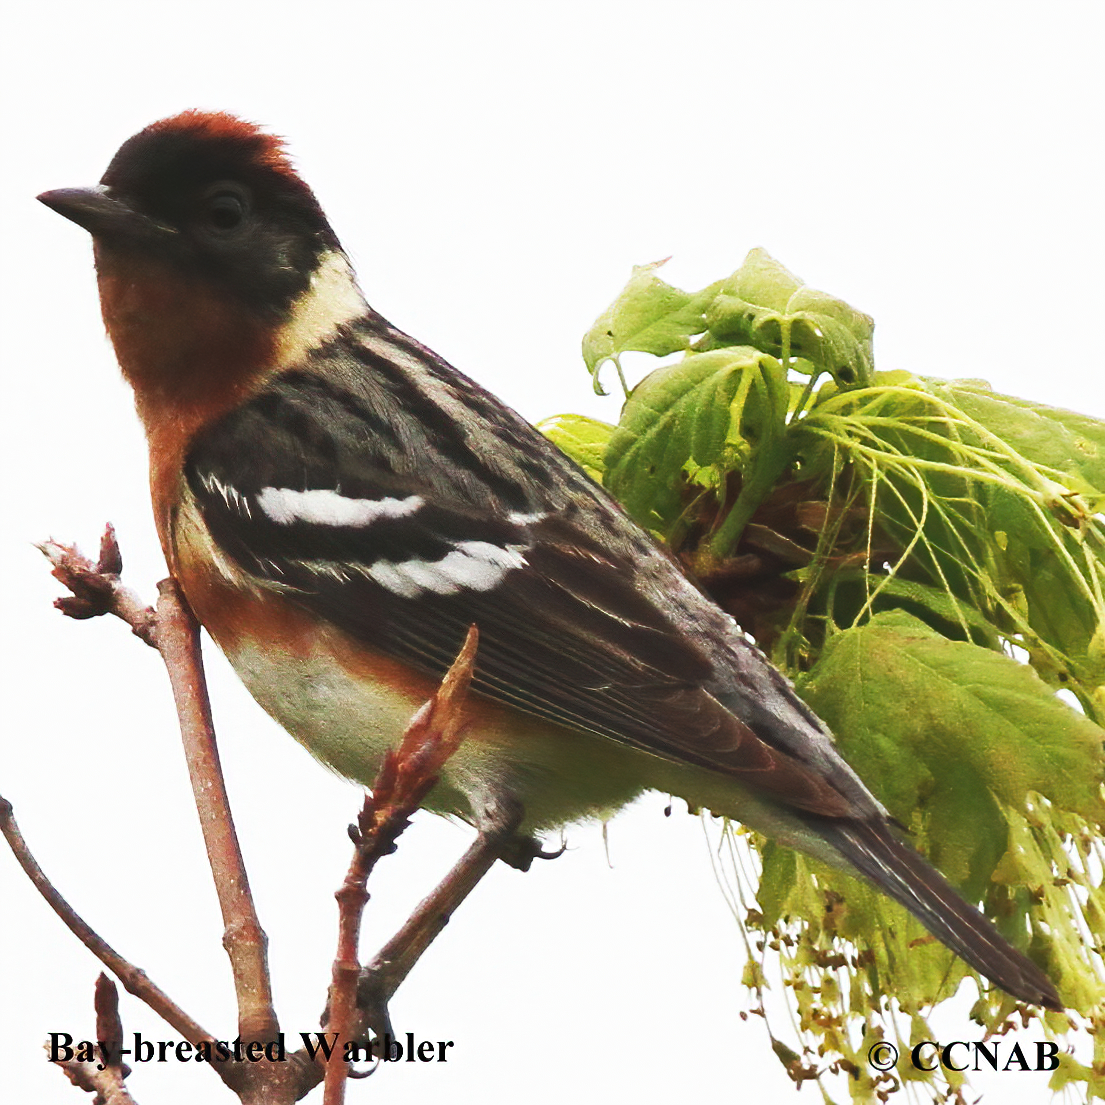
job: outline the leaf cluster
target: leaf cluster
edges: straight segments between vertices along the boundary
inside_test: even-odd
[[[620,357],[631,350],[669,359],[629,390],[617,426],[569,414],[550,419],[542,428],[675,553],[701,585],[748,630],[833,730],[844,753],[925,853],[1017,943],[1046,965],[1068,1005],[1097,1025],[1105,989],[1100,952],[1105,936],[1100,843],[1105,698],[1105,422],[999,394],[980,381],[953,381],[874,369],[871,319],[840,300],[810,288],[759,249],[731,276],[693,294],[664,283],[655,264],[641,267],[583,340],[584,359],[595,383],[610,362],[625,385]],[[921,1006],[951,995],[968,971],[897,907],[861,884],[759,840],[737,867],[756,871],[756,905],[743,911],[744,922],[776,957],[808,1048],[858,1063],[854,1030],[895,993],[917,1032]],[[1012,1013],[1012,1001],[994,992],[981,998],[974,1014],[993,1029]],[[1090,1082],[1089,1068],[1066,1062],[1058,1076]],[[1067,1019],[1049,1015],[1048,1030],[1064,1029]],[[875,1092],[861,1077],[852,1092]],[[1054,694],[1067,690],[1081,709]]]

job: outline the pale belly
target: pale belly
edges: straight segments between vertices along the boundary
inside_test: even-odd
[[[433,811],[475,821],[478,807],[498,795],[508,795],[521,802],[525,810],[523,831],[547,829],[587,817],[607,817],[648,787],[644,761],[655,762],[653,758],[606,738],[573,732],[535,718],[530,719],[475,698],[474,721],[424,805]],[[234,668],[259,704],[322,763],[344,776],[370,787],[387,748],[396,746],[422,699],[415,695],[353,677],[323,652],[303,660],[277,649],[242,645],[225,651]]]

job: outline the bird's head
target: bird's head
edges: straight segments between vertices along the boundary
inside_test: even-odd
[[[39,196],[40,201],[92,233],[100,267],[125,266],[136,261],[162,263],[182,275],[208,283],[262,311],[286,310],[303,293],[322,255],[341,248],[312,192],[294,171],[279,139],[228,114],[189,111],[154,123],[126,141],[116,153],[97,187],[54,190]]]
[[[103,315],[124,372],[137,389],[140,406],[144,387],[186,393],[199,383],[208,394],[213,374],[230,386],[301,355],[341,323],[364,311],[364,303],[339,243],[315,197],[290,164],[281,140],[230,114],[188,111],[150,125],[121,145],[97,187],[57,189],[38,196],[41,202],[92,233]]]

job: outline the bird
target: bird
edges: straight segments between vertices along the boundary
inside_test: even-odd
[[[473,624],[480,633],[468,734],[425,801],[426,808],[482,826],[506,803],[519,810],[522,839],[589,817],[605,817],[648,789],[675,795],[866,880],[910,911],[936,938],[1014,998],[1056,1011],[1063,1006],[1051,980],[902,838],[887,811],[838,752],[829,730],[739,627],[607,493],[525,419],[368,306],[342,246],[279,136],[229,113],[189,110],[153,123],[121,144],[97,186],[44,191],[39,201],[91,233],[103,320],[148,439],[152,509],[167,563],[193,611],[258,703],[322,763],[364,786],[452,662]]]

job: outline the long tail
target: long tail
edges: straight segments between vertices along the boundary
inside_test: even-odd
[[[868,821],[819,819],[819,831],[835,849],[879,889],[909,910],[931,933],[974,968],[1015,998],[1054,1010],[1061,1010],[1063,1006],[1051,981],[1034,963],[1010,944],[981,912],[966,902],[929,862],[894,837],[888,824]]]

